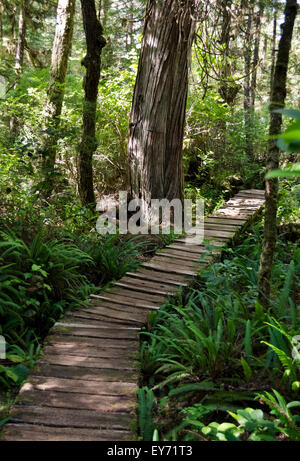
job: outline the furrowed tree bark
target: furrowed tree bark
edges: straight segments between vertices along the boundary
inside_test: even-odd
[[[20,7],[18,27],[18,38],[16,50],[14,69],[16,75],[16,79],[13,88],[16,89],[19,83],[23,67],[26,36],[26,17],[25,0],[21,0]],[[16,134],[17,130],[17,116],[13,115],[10,121],[10,131]]]
[[[106,45],[106,41],[103,36],[103,28],[97,17],[96,9],[94,0],[81,0],[82,13],[87,47],[87,53],[85,57],[82,61],[82,65],[86,68],[86,73],[83,86],[84,86],[85,96],[83,110],[83,133],[81,143],[79,147],[79,163],[78,167],[79,179],[79,192],[83,205],[95,205],[95,199],[93,181],[93,176],[92,157],[97,147],[96,136],[96,112],[98,88],[100,77],[101,58],[102,48]]]
[[[43,194],[46,199],[51,195],[54,185],[56,155],[57,151],[58,131],[62,109],[68,60],[70,54],[73,32],[73,27],[75,7],[75,0],[59,0],[57,10],[57,18],[55,36],[52,50],[52,54],[49,86],[47,96],[47,100],[44,112],[45,121],[44,124],[45,128],[42,143],[43,153],[42,170],[44,178],[44,183]]]
[[[187,0],[183,2],[179,0],[148,0],[146,11],[143,39],[139,64],[133,99],[130,121],[128,150],[129,158],[131,195],[135,198],[143,198],[148,205],[152,199],[183,199],[182,149],[184,130],[188,80],[189,59],[195,28],[195,24],[200,0]]]
[[[279,168],[279,163],[280,153],[276,139],[271,139],[280,134],[282,123],[282,114],[273,112],[274,110],[283,108],[285,103],[288,66],[294,25],[298,7],[297,0],[287,0],[285,11],[285,22],[283,26],[282,35],[280,40],[272,87],[270,110],[270,127],[269,132],[270,136],[267,161],[267,172]],[[270,291],[270,285],[274,255],[276,247],[277,233],[277,225],[276,221],[277,215],[278,191],[278,178],[266,180],[266,190],[265,194],[266,200],[265,211],[264,238],[261,256],[258,280],[259,296],[259,300],[262,305],[266,307],[269,305]]]

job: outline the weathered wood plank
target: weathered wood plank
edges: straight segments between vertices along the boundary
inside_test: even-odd
[[[160,272],[165,272],[169,274],[179,274],[193,276],[197,275],[198,270],[192,270],[184,268],[177,267],[170,264],[160,264],[158,261],[157,263],[153,262],[149,262],[141,264],[143,267],[153,269]]]
[[[90,394],[102,396],[110,395],[129,396],[133,396],[136,389],[135,383],[118,382],[108,381],[101,382],[97,381],[89,381],[81,379],[70,379],[50,377],[33,377],[31,376],[29,381],[24,385],[22,389],[26,386],[26,389],[30,390],[53,391],[58,391],[73,393]]]
[[[136,317],[138,315],[142,316],[145,314],[144,310],[137,306],[133,306],[128,304],[124,304],[124,302],[120,303],[115,300],[112,302],[108,300],[100,300],[96,297],[97,298],[91,298],[90,303],[90,307],[86,308],[85,307],[85,311],[92,311],[96,312],[96,310],[100,313],[99,308],[105,307],[105,308],[128,314],[128,319],[132,316]]]
[[[128,350],[131,349],[136,349],[136,341],[134,338],[133,340],[110,338],[87,337],[85,336],[71,335],[53,334],[53,328],[52,330],[52,334],[47,337],[45,341],[45,345],[50,345],[59,342],[64,343],[72,341],[72,342],[78,344],[79,351],[81,346],[81,345],[88,344],[99,348],[122,349],[124,348]]]
[[[169,248],[158,253],[159,256],[165,256],[169,258],[173,258],[179,260],[188,261],[186,260],[192,261],[198,263],[205,262],[208,260],[208,256],[204,253],[199,254],[195,253],[190,253],[184,250],[177,250]]]
[[[144,324],[145,320],[145,314],[143,313],[139,315],[137,313],[133,315],[129,313],[125,309],[122,311],[110,308],[100,305],[100,306],[92,308],[91,309],[72,313],[72,317],[70,313],[70,318],[91,320],[97,324],[101,324],[106,322],[110,322],[117,323],[121,325],[138,326]]]
[[[60,392],[49,390],[45,391],[39,390],[27,390],[25,387],[19,395],[17,402],[17,406],[28,406],[32,405],[40,407],[45,407],[45,414],[49,407],[79,410],[89,410],[110,413],[131,413],[134,409],[136,405],[136,400],[135,396],[127,397],[120,395],[113,395],[115,396],[106,395],[104,399],[100,395],[78,393]]]
[[[87,343],[81,344],[80,351],[80,356],[91,358],[111,358],[115,359],[122,358],[132,359],[133,360],[138,358],[138,355],[135,350],[129,349],[116,349],[101,347],[97,347],[91,346]],[[78,344],[71,341],[62,343],[58,342],[47,345],[43,348],[42,356],[46,357],[50,355],[56,355],[60,354],[67,355],[78,356]]]
[[[159,280],[151,280],[143,278],[139,278],[131,276],[124,276],[122,279],[114,283],[123,283],[127,284],[128,283],[135,286],[140,287],[150,287],[156,290],[162,290],[164,293],[175,292],[178,290],[178,286],[170,283],[163,282]]]
[[[77,355],[70,355],[57,353],[57,354],[50,355],[40,360],[40,363],[55,365],[59,365],[67,367],[82,367],[86,369],[90,368],[97,369],[105,369],[105,368],[117,370],[133,370],[137,368],[132,358],[126,359],[122,357],[117,358],[105,357],[107,358],[99,357],[89,357]],[[77,353],[80,354],[80,351]]]
[[[116,429],[127,430],[130,426],[133,416],[121,412],[119,413],[112,413],[82,410],[78,411],[71,409],[63,409],[59,408],[17,405],[14,406],[10,415],[10,422],[17,423],[17,422],[24,423],[39,424],[57,427],[67,427],[88,428],[92,428],[100,430],[105,429]]]
[[[58,326],[53,328],[53,333],[61,335],[72,336],[81,336],[87,338],[113,339],[116,341],[115,346],[117,347],[117,342],[119,339],[126,340],[134,340],[138,341],[138,335],[136,330],[125,329],[109,328],[89,328],[81,327],[83,328],[66,327]]]
[[[86,381],[107,382],[131,382],[136,384],[138,380],[138,373],[134,370],[120,370],[105,368],[87,368],[83,366],[79,367],[79,366],[73,367],[69,366],[53,365],[40,361],[35,367],[32,373],[32,376],[37,377],[45,377],[71,379],[82,379]]]
[[[146,294],[142,295],[133,290],[118,287],[114,287],[112,286],[110,287],[103,292],[105,293],[116,294],[116,295],[124,297],[131,300],[131,299],[135,300],[136,299],[149,302],[147,301],[158,303],[160,306],[164,301],[164,296],[157,295],[153,294]]]
[[[228,225],[235,227],[241,227],[246,223],[246,219],[225,218],[220,217],[222,216],[216,215],[212,215],[212,216],[205,218],[205,223],[212,224],[210,223],[221,225],[221,224]]]
[[[166,252],[167,253],[160,254],[156,256],[151,260],[155,264],[161,264],[164,266],[169,264],[174,265],[175,268],[191,270],[197,270],[202,267],[206,266],[209,262],[202,261],[198,261],[198,262],[191,260],[183,260],[175,256],[170,255]]]
[[[5,440],[8,441],[49,441],[53,442],[66,441],[125,441],[129,441],[133,439],[133,435],[131,432],[124,430],[113,430],[115,429],[106,430],[66,427],[62,427],[42,426],[27,424],[7,424],[5,430]]]
[[[128,272],[127,275],[138,278],[143,280],[159,282],[166,283],[177,286],[177,287],[182,286],[188,286],[191,277],[185,274],[169,274],[162,271],[155,271],[150,268],[140,266],[139,271],[135,273]]]
[[[109,293],[105,294],[103,291],[103,295],[90,295],[95,299],[97,299],[110,302],[119,302],[117,303],[127,305],[130,301],[130,305],[135,307],[139,307],[143,309],[154,310],[158,310],[160,305],[160,303],[154,302],[149,302],[145,301],[145,302],[132,299],[129,300],[128,298]]]
[[[170,295],[176,292],[175,288],[174,290],[174,286],[171,288],[161,288],[144,284],[140,284],[138,283],[139,279],[132,279],[132,281],[120,282],[115,282],[114,285],[125,288],[134,290],[142,294],[143,293],[152,293],[161,294],[165,296]]]

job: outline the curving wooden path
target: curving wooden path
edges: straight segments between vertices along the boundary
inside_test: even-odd
[[[42,355],[31,374],[28,381],[22,388],[16,403],[11,410],[9,423],[4,428],[3,439],[9,441],[63,441],[67,440],[82,441],[110,441],[133,440],[134,436],[136,400],[134,391],[138,388],[139,374],[139,333],[142,326],[146,323],[149,311],[158,310],[168,296],[177,292],[180,286],[188,286],[201,270],[211,263],[215,253],[219,253],[230,240],[255,217],[264,203],[264,192],[259,190],[241,191],[214,214],[205,219],[205,239],[212,241],[213,249],[208,252],[204,245],[190,245],[185,238],[177,239],[149,261],[142,264],[137,273],[128,273],[119,281],[112,284],[110,288],[93,296],[88,308],[77,309],[66,315],[61,323],[57,323],[46,340]]]

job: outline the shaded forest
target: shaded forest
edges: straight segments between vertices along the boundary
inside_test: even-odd
[[[300,166],[299,19],[297,1],[251,0],[164,0],[50,0],[0,0],[0,337],[6,341],[6,358],[0,357],[0,427],[9,422],[9,409],[41,352],[44,339],[55,322],[74,309],[88,306],[88,298],[135,269],[178,237],[175,233],[123,235],[119,227],[119,191],[126,191],[129,199],[143,199],[148,208],[152,200],[203,199],[208,217],[241,190],[265,190],[265,207],[260,216],[223,250],[222,256],[200,272],[192,287],[184,287],[156,313],[152,312],[141,336],[139,405],[136,440],[187,441],[300,440],[300,360],[299,356],[300,314]],[[100,236],[95,227],[105,201],[117,205],[117,232]]]

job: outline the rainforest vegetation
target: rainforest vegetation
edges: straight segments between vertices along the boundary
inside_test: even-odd
[[[155,0],[0,0],[0,339],[6,341],[6,358],[0,357],[0,427],[8,421],[8,410],[41,352],[44,339],[55,322],[77,306],[87,306],[90,295],[138,266],[173,239],[174,235],[121,235],[101,235],[95,230],[99,212],[96,204],[103,199],[117,200],[119,191],[127,191],[130,198],[143,198],[148,205],[152,199],[205,199],[205,215],[210,214],[241,190],[265,189],[266,205],[257,220],[223,251],[222,257],[200,273],[190,288],[183,288],[155,313],[151,313],[141,335],[140,379],[137,440],[186,441],[300,441],[300,209],[300,97],[299,20],[297,0]]]

